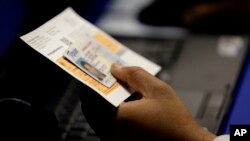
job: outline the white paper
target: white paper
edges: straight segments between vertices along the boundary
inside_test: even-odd
[[[90,39],[94,40],[100,44],[129,65],[130,66],[138,66],[143,68],[150,73],[154,75],[160,71],[161,67],[136,53],[124,46],[108,35],[78,15],[73,9],[69,7],[62,12],[58,15],[41,26],[33,31],[27,34],[19,37],[31,47],[46,57],[67,72],[80,81],[94,90],[113,105],[117,106],[127,98],[131,95],[130,92],[117,82],[109,88],[100,83],[69,61],[63,56],[64,52],[78,40]]]

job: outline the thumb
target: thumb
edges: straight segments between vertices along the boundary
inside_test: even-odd
[[[113,64],[111,68],[111,72],[115,77],[123,82],[127,83],[128,85],[136,91],[140,93],[145,96],[146,92],[150,86],[148,86],[154,82],[156,78],[155,78],[150,74],[141,68],[139,67],[123,67],[119,65],[115,64]]]

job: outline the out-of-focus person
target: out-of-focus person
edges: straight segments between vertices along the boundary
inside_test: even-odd
[[[196,31],[218,32],[225,33],[247,33],[249,32],[247,27],[250,22],[249,18],[250,16],[250,1],[246,0],[174,0],[170,1],[162,0],[153,0],[151,4],[144,8],[139,14],[139,20],[143,23],[151,25],[160,26],[180,26],[189,28]]]

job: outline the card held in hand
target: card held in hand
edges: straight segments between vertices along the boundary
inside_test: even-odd
[[[153,75],[157,73],[161,70],[160,66],[138,54],[117,41],[106,33],[101,30],[94,25],[87,21],[79,15],[70,7],[69,7],[36,29],[20,37],[20,38],[32,48],[50,60],[62,69],[84,84],[95,91],[113,105],[117,106],[131,95],[131,91],[117,80],[110,72],[111,66],[114,62],[123,66],[138,66],[144,69]],[[45,67],[40,69],[46,69]]]
[[[116,81],[116,78],[111,75],[110,69],[112,64],[115,63],[122,65],[123,65],[127,64],[125,62],[119,59],[119,57],[113,54],[99,43],[97,41],[93,40],[90,38],[83,38],[85,39],[80,39],[70,46],[64,53],[64,57],[65,57],[85,72],[96,80],[103,84],[105,86],[110,88]]]

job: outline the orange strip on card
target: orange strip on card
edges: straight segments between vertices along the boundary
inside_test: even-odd
[[[81,80],[95,88],[100,91],[106,95],[110,94],[111,92],[120,86],[121,85],[117,82],[113,85],[110,88],[106,87],[99,82],[94,79],[83,71],[74,65],[63,57],[62,57],[58,59],[57,58],[57,62],[63,67],[75,75]]]
[[[106,46],[104,47],[107,47],[110,51],[114,53],[118,51],[120,48],[118,44],[113,41],[103,34],[101,33],[96,33],[94,37],[95,39],[104,45]]]

